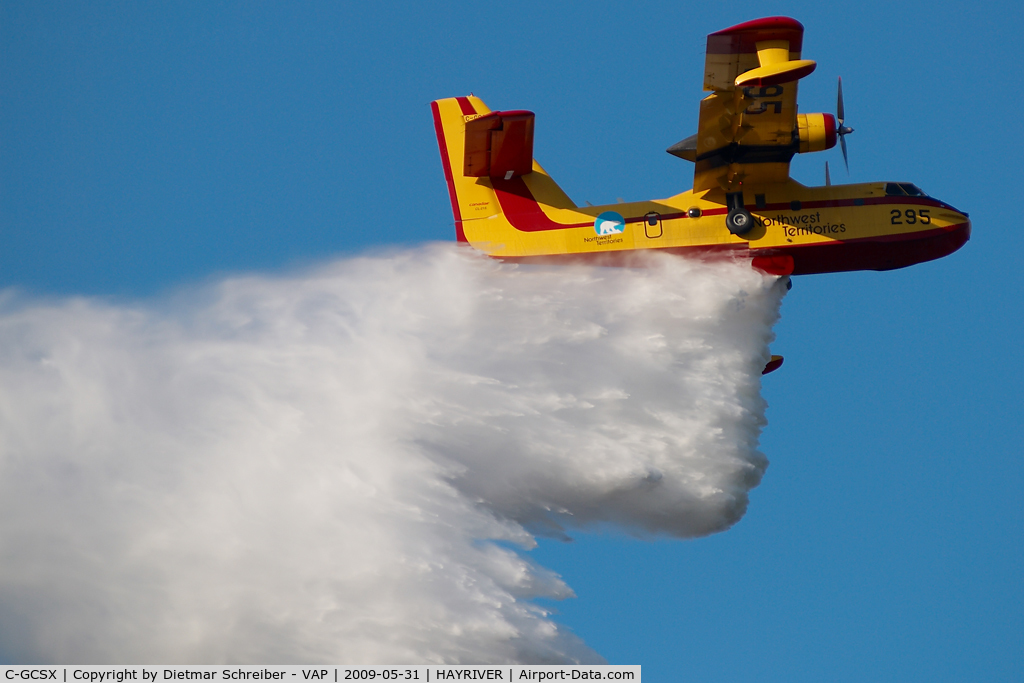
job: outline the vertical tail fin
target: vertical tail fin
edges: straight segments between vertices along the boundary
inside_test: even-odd
[[[533,116],[530,112],[492,112],[479,98],[472,96],[443,99],[431,103],[437,138],[454,217],[457,240],[467,242],[465,221],[489,218],[502,213],[502,203],[494,188],[496,183],[507,182],[514,177],[523,176],[527,181],[532,200],[553,208],[575,208],[575,205],[532,158]]]
[[[439,100],[431,103],[436,134],[453,212],[457,239],[462,242],[467,241],[463,227],[463,219],[494,215],[499,209],[494,190],[474,178],[463,175],[463,161],[465,154],[465,125],[467,117],[489,113],[489,109],[478,98],[471,96]]]

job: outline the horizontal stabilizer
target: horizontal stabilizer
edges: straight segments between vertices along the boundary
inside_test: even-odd
[[[816,61],[800,59],[771,63],[745,72],[736,77],[734,84],[738,87],[757,86],[761,87],[776,85],[797,80],[806,76],[813,72],[816,67]]]
[[[464,176],[473,177],[487,177],[508,179],[532,172],[535,116],[533,112],[525,111],[493,112],[465,122]]]

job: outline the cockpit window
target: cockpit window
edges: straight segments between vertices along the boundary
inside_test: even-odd
[[[901,196],[924,197],[928,196],[919,188],[910,183],[886,183],[885,188],[885,194],[889,196]]]

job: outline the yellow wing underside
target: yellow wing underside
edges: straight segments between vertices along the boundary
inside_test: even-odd
[[[785,182],[789,179],[789,161],[800,145],[797,130],[797,80],[814,70],[814,62],[801,59],[802,27],[782,24],[776,26],[750,23],[708,36],[705,70],[704,89],[713,92],[701,102],[698,126],[694,191],[713,190],[736,192],[746,186]]]

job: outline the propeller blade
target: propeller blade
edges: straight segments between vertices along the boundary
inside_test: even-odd
[[[843,155],[845,167],[849,175],[848,153],[845,136],[855,130],[844,125],[845,117],[845,110],[842,86],[842,80],[839,76],[838,81],[837,112],[837,117],[838,123],[836,132],[839,138]]]
[[[840,127],[842,127],[845,119],[845,113],[841,77],[839,77],[838,82],[837,116]]]
[[[825,186],[831,186],[831,181],[830,177],[828,161],[825,161]]]

